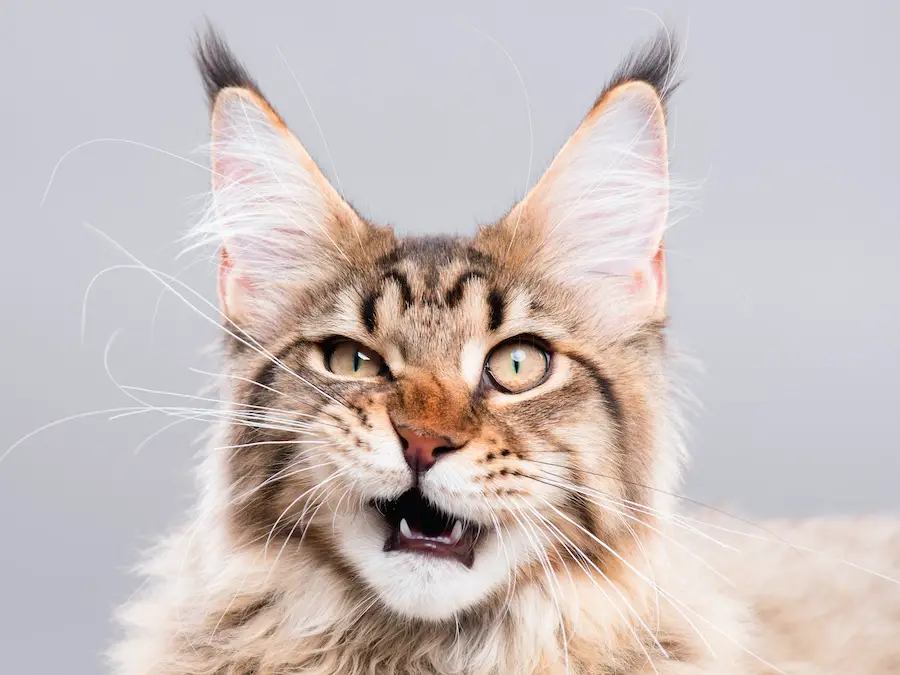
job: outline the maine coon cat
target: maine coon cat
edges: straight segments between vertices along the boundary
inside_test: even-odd
[[[165,540],[146,565],[147,584],[122,613],[124,636],[111,653],[117,675],[699,675],[900,673],[900,593],[891,579],[833,562],[842,557],[889,575],[900,569],[900,523],[885,519],[773,523],[756,536],[733,535],[727,520],[700,525],[675,498],[684,457],[670,355],[665,336],[667,283],[664,244],[670,199],[665,112],[677,56],[667,39],[656,40],[624,62],[541,179],[504,217],[468,238],[402,238],[362,217],[335,190],[221,39],[211,32],[199,42],[197,58],[211,105],[212,204],[197,237],[215,244],[224,341],[222,418],[199,468],[200,495],[184,528]]]

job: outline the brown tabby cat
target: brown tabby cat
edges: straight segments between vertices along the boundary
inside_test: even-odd
[[[667,41],[657,40],[623,65],[538,183],[505,217],[469,238],[402,238],[365,220],[338,194],[221,40],[211,33],[199,44],[198,59],[212,107],[213,204],[199,235],[220,245],[219,292],[227,339],[224,379],[228,404],[200,472],[202,490],[191,524],[165,542],[146,569],[151,580],[123,613],[126,635],[111,655],[118,675],[699,675],[900,673],[900,594],[889,578],[833,562],[843,556],[888,575],[900,568],[900,524],[887,520],[772,524],[764,534],[734,535],[682,515],[673,501],[683,457],[665,331],[667,289],[663,243],[670,194],[664,110],[676,57]],[[719,540],[738,537],[738,553]],[[809,548],[785,547],[780,536]]]

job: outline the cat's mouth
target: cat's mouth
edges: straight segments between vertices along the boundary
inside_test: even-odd
[[[390,531],[384,546],[384,552],[399,551],[417,553],[455,560],[470,568],[474,563],[475,548],[479,537],[479,528],[453,515],[440,510],[428,502],[417,488],[412,488],[394,500],[378,500],[371,504],[380,512],[389,526]]]

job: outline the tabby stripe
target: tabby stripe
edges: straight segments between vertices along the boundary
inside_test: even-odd
[[[362,320],[365,327],[370,334],[374,334],[377,325],[376,318],[376,304],[380,294],[376,292],[370,292],[363,301],[361,312]]]
[[[462,299],[465,289],[466,284],[473,278],[477,278],[486,279],[485,275],[481,272],[476,270],[470,270],[461,274],[450,290],[448,290],[445,296],[445,303],[451,309],[456,307]]]
[[[601,370],[588,360],[578,355],[569,353],[565,355],[587,370],[594,381],[597,388],[603,399],[609,413],[613,417],[621,442],[621,437],[624,432],[624,418],[621,404],[618,398],[615,394],[611,380],[602,373]]]
[[[608,411],[614,422],[616,439],[615,448],[619,454],[621,470],[625,475],[618,477],[613,477],[623,485],[626,500],[633,502],[640,502],[643,488],[647,485],[641,482],[640,475],[635,471],[640,465],[636,464],[637,458],[631,454],[629,439],[626,434],[626,429],[623,409],[620,401],[616,395],[611,380],[604,375],[594,364],[580,356],[573,354],[566,355],[587,370],[594,381]]]
[[[583,528],[593,536],[599,538],[596,531],[595,521],[588,502],[580,492],[573,491],[569,491],[568,497],[570,504],[575,512]],[[574,485],[581,486],[587,486],[581,473],[578,469],[573,467],[571,470],[571,480]],[[564,447],[565,452],[569,453],[573,456],[572,450],[568,448]]]
[[[502,295],[496,290],[490,290],[487,300],[489,308],[489,327],[491,331],[495,331],[499,329],[503,322],[505,317],[505,301]]]
[[[362,321],[366,329],[370,334],[374,334],[377,327],[377,302],[383,293],[383,288],[369,292],[364,299],[360,311]],[[392,281],[396,283],[399,289],[406,310],[412,305],[413,299],[411,287],[404,274],[396,270],[391,270],[382,275],[382,284],[388,281]]]
[[[264,475],[263,481],[271,481],[262,486],[254,497],[262,512],[274,522],[275,514],[271,513],[267,507],[275,502],[277,495],[283,486],[282,482],[289,466],[297,460],[303,448],[293,443],[285,443],[272,446],[263,446],[262,452],[272,453]],[[310,411],[311,415],[310,419],[318,419],[322,412],[325,405],[321,405]],[[272,526],[271,521],[268,526]]]
[[[254,387],[250,394],[248,404],[264,406],[272,392],[265,387],[273,388],[277,373],[282,366],[287,367],[284,361],[294,350],[310,343],[305,338],[299,337],[286,345],[275,354],[273,360],[267,357],[263,365],[251,379],[260,386]]]
[[[409,282],[402,272],[395,270],[390,270],[382,276],[383,281],[393,280],[398,285],[405,307],[408,308],[412,305],[413,299],[412,291]]]

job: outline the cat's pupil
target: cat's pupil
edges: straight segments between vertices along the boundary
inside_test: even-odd
[[[517,349],[511,352],[511,357],[513,369],[516,374],[519,374],[523,363],[526,357],[525,353],[522,349]]]
[[[353,371],[358,374],[363,361],[369,361],[368,357],[363,354],[359,351],[356,351],[354,355],[353,366]]]

